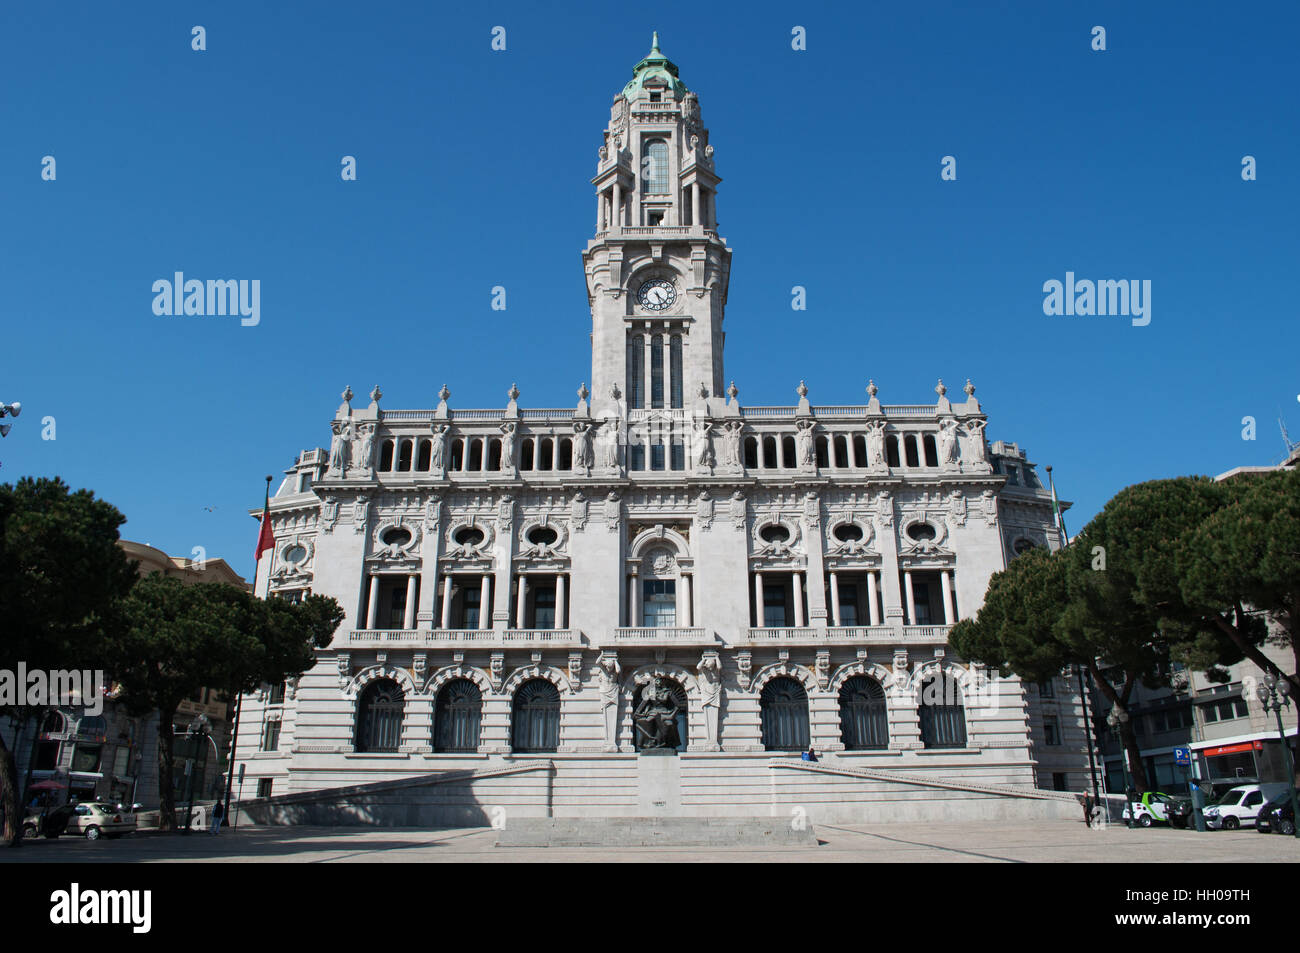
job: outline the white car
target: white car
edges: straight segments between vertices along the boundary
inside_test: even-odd
[[[1246,784],[1230,789],[1218,801],[1203,810],[1207,827],[1214,829],[1234,830],[1244,826],[1254,826],[1262,806],[1273,797],[1287,790],[1285,783]]]

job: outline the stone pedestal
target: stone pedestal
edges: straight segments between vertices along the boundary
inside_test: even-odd
[[[670,749],[652,749],[639,753],[637,760],[638,798],[638,813],[644,817],[674,816],[681,814],[681,776],[680,759],[675,751]]]

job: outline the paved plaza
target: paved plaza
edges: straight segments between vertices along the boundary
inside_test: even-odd
[[[163,862],[347,862],[466,863],[542,861],[661,862],[936,862],[1004,863],[1063,862],[1107,863],[1300,862],[1300,839],[1250,831],[1199,833],[1166,829],[1129,830],[1117,825],[1090,831],[1080,822],[1046,821],[1029,824],[985,823],[944,824],[928,823],[815,827],[819,845],[814,848],[592,848],[495,848],[497,832],[486,828],[433,830],[356,828],[262,827],[223,832],[218,838],[203,834],[165,836],[147,832],[118,840],[93,842],[71,837],[25,843],[21,849],[0,851],[0,863]]]

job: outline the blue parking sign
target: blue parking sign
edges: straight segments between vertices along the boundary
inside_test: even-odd
[[[1191,755],[1190,748],[1186,747],[1174,747],[1173,752],[1176,765],[1183,766],[1189,766],[1191,762]]]

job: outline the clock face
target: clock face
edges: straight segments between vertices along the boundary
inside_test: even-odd
[[[637,294],[637,301],[643,308],[653,311],[663,311],[669,307],[675,302],[677,294],[675,287],[670,281],[659,278],[646,281],[639,287]]]

